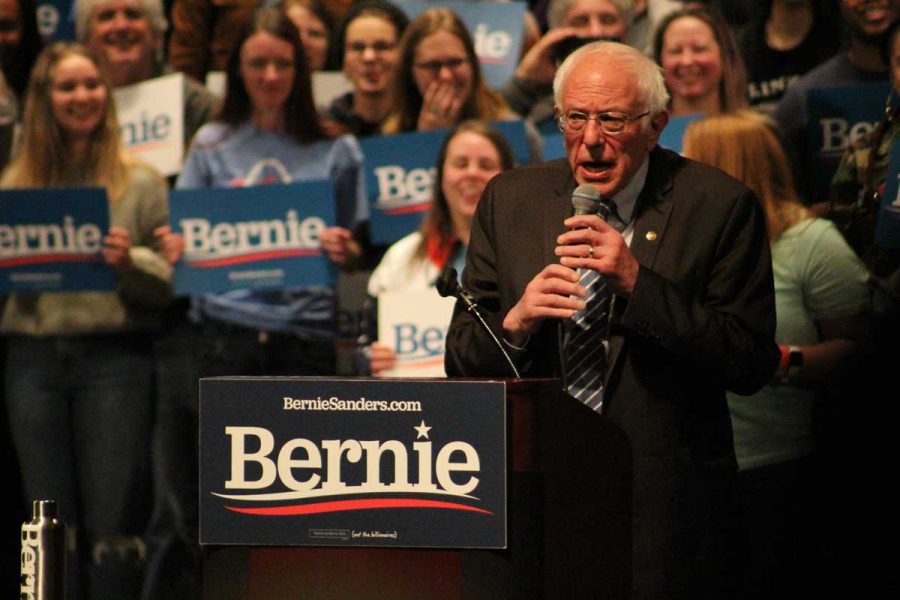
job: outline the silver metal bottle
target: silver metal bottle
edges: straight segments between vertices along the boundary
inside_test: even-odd
[[[22,524],[20,564],[20,600],[63,600],[65,596],[65,559],[66,555],[65,526],[58,518],[56,502],[51,500],[36,500],[33,504],[33,519]]]

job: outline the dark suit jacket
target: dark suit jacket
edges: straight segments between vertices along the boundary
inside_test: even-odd
[[[628,434],[634,457],[634,580],[636,596],[674,596],[693,592],[696,581],[709,575],[706,554],[722,554],[708,536],[723,525],[714,518],[727,496],[736,466],[725,389],[750,395],[771,379],[778,360],[775,332],[774,295],[769,247],[761,205],[751,190],[721,172],[658,148],[651,152],[647,180],[638,200],[631,249],[641,268],[631,298],[615,298],[603,413]],[[502,173],[488,185],[475,215],[463,283],[477,300],[494,331],[501,334],[503,317],[522,295],[529,281],[547,265],[559,260],[554,254],[556,236],[564,231],[563,220],[573,214],[570,196],[576,185],[567,162],[562,160]],[[450,376],[509,376],[509,368],[470,314],[457,307],[447,338],[446,369]],[[545,321],[516,359],[524,376],[560,376],[559,321]]]

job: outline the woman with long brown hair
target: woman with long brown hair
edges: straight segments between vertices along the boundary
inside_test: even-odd
[[[745,109],[749,106],[745,69],[732,33],[724,19],[710,8],[693,5],[673,12],[666,16],[657,28],[655,36],[655,60],[662,67],[667,87],[671,93],[670,116],[675,117],[695,113],[714,114]]]
[[[432,288],[442,269],[449,264],[462,273],[474,215],[479,200],[488,182],[493,176],[514,166],[513,154],[506,139],[496,130],[483,121],[469,120],[461,123],[447,135],[438,153],[432,203],[428,213],[419,230],[403,238],[391,246],[369,279],[368,292],[372,298],[389,291],[418,291]],[[371,346],[371,372],[377,373],[394,365],[396,357],[392,349],[376,342]]]
[[[367,209],[362,171],[362,156],[358,143],[351,135],[333,137],[319,117],[313,101],[309,68],[297,29],[281,9],[272,7],[257,10],[245,25],[229,60],[226,94],[219,118],[199,129],[176,185],[177,189],[241,187],[319,179],[332,181],[337,225],[323,230],[320,236],[322,248],[334,262],[344,264],[359,257],[360,249],[350,231],[366,218]],[[336,303],[334,290],[324,286],[305,286],[291,289],[261,290],[245,289],[193,298],[192,315],[202,331],[200,372],[204,375],[335,374]],[[173,261],[183,252],[183,238],[163,231],[167,252]]]
[[[7,338],[6,399],[13,440],[20,463],[26,499],[55,499],[72,534],[71,546],[77,551],[69,560],[69,597],[133,598],[138,596],[143,545],[139,537],[148,523],[150,490],[150,445],[153,416],[152,331],[159,325],[162,308],[170,301],[169,268],[164,258],[155,252],[154,229],[167,222],[166,183],[153,169],[126,155],[120,146],[118,124],[107,78],[95,56],[78,44],[58,43],[45,50],[37,59],[26,97],[21,147],[0,181],[2,188],[103,187],[109,197],[110,229],[104,240],[103,258],[115,271],[117,291],[103,292],[19,293],[8,296],[0,328]]]

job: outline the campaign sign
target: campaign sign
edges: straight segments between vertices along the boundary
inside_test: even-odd
[[[562,132],[556,131],[558,132],[543,134],[543,157],[545,161],[549,161],[566,157]]]
[[[835,88],[812,89],[807,91],[808,124],[807,129],[807,151],[812,200],[826,195],[841,157],[850,144],[872,131],[884,115],[885,101],[890,91],[890,83],[881,82],[863,85]]]
[[[900,144],[900,139],[892,144],[889,164],[876,225],[874,242],[876,246],[887,248],[895,248],[900,247],[900,184]]]
[[[213,545],[372,546],[463,548],[504,548],[506,544],[506,494],[505,383],[499,382],[422,381],[309,378],[228,377],[200,379],[200,543]]]
[[[378,295],[378,341],[392,348],[396,354],[397,366],[380,374],[384,376],[403,377],[445,377],[444,364],[445,340],[456,299],[441,297],[434,288],[415,292],[385,292]]]
[[[35,13],[38,30],[46,46],[52,41],[67,40],[74,40],[75,36],[74,19],[74,8],[75,0],[39,0],[35,7]]]
[[[658,142],[659,146],[666,148],[675,152],[681,153],[683,149],[683,140],[687,127],[693,122],[703,118],[703,113],[694,113],[692,114],[671,118],[660,135]]]
[[[113,93],[120,124],[120,135],[123,147],[154,167],[165,176],[176,174],[181,170],[184,151],[184,74],[174,73],[115,89]]]
[[[174,190],[169,195],[171,231],[182,234],[185,243],[183,257],[175,266],[174,282],[176,295],[226,292],[238,289],[278,289],[309,285],[333,286],[337,270],[322,251],[319,236],[324,229],[335,222],[332,183],[325,180],[313,180],[293,183],[237,188]]]
[[[501,88],[512,76],[520,58],[523,36],[525,3],[516,1],[510,2],[473,2],[437,0],[424,2],[411,0],[396,3],[412,20],[427,9],[438,7],[450,9],[458,15],[465,25],[472,37],[485,82],[493,88]]]
[[[449,130],[441,129],[432,131],[404,133],[395,135],[367,137],[360,142],[365,159],[366,187],[369,193],[370,233],[373,244],[381,245],[393,243],[417,229],[421,223],[430,206],[435,175],[435,162],[441,146]],[[502,133],[509,143],[519,164],[529,163],[529,148],[523,120],[493,122],[490,126]]]
[[[525,121],[520,119],[512,119],[514,120],[494,121],[490,123],[491,127],[501,133],[509,143],[516,165],[525,165],[531,163],[531,147],[526,132]]]
[[[0,190],[0,292],[111,291],[115,289],[114,270],[105,263],[101,254],[103,239],[109,228],[109,212],[106,191],[101,188],[39,188],[41,189]]]

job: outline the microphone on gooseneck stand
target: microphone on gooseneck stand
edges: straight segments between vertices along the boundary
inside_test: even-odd
[[[466,305],[466,310],[474,315],[481,326],[489,335],[506,360],[516,379],[521,377],[511,358],[500,341],[480,313],[474,297],[458,282],[456,270],[448,264],[441,273],[436,282],[437,291],[443,297],[456,297]]]

